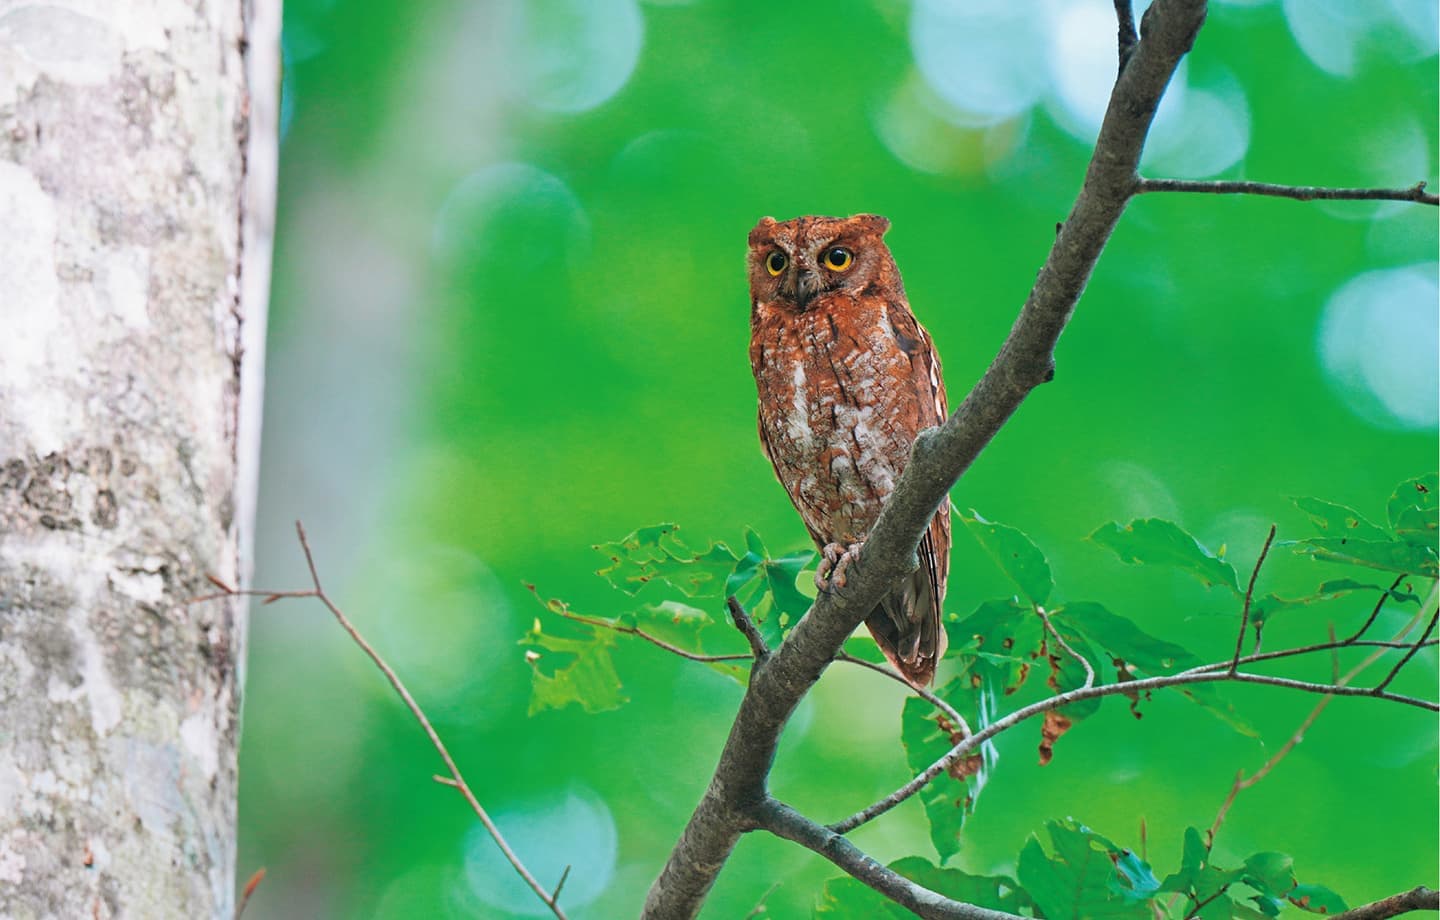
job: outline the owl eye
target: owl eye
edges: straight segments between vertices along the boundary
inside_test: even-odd
[[[826,267],[838,272],[847,270],[852,264],[854,259],[853,251],[843,247],[833,247],[824,254],[823,261]]]
[[[767,257],[765,261],[765,265],[768,272],[771,276],[778,276],[784,271],[788,263],[788,258],[784,253],[777,250],[771,252]]]

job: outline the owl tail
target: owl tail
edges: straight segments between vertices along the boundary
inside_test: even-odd
[[[889,593],[866,619],[866,625],[884,655],[912,686],[923,689],[933,683],[937,664],[947,645],[947,637],[940,620],[941,598],[937,596],[934,571],[922,563],[920,568]]]

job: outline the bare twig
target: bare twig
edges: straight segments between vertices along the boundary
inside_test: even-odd
[[[235,920],[240,920],[249,903],[251,898],[266,874],[266,869],[262,866],[252,874],[242,890],[241,896],[237,905],[234,915]]]
[[[1117,18],[1117,42],[1119,71],[1123,71],[1138,41],[1133,11],[1132,0],[1114,0],[1114,6]]]
[[[1238,669],[1245,632],[1249,623],[1253,592],[1260,571],[1276,535],[1276,525],[1272,523],[1266,539],[1251,573],[1245,594],[1242,610],[1242,622],[1238,631],[1233,658],[1229,667],[1232,674]],[[1257,624],[1256,635],[1256,652],[1259,652],[1259,636],[1260,630]]]
[[[1427,642],[1436,628],[1437,621],[1440,617],[1440,610],[1431,617],[1429,624],[1419,640],[1414,643],[1409,650],[1374,689],[1374,693],[1380,693],[1390,684],[1403,668]]]
[[[1093,667],[1087,659],[1072,648],[1060,634],[1053,624],[1043,607],[1037,605],[1035,609],[1046,629],[1062,649],[1081,664],[1086,675],[1082,687],[1087,688],[1094,686],[1095,674]]]
[[[459,790],[512,867],[558,920],[569,920],[557,902],[559,885],[553,897],[539,882],[517,856],[465,780],[460,770],[428,718],[398,675],[360,633],[349,619],[325,592],[303,524],[297,520],[296,530],[313,586],[311,590],[278,592],[268,591],[234,590],[215,579],[210,579],[224,592],[195,600],[227,596],[250,596],[262,598],[264,603],[283,598],[314,597],[321,601],[340,625],[382,673],[417,721],[449,770],[449,777],[435,776],[436,781]]]
[[[746,639],[751,649],[751,656],[757,663],[761,662],[769,656],[770,652],[764,639],[753,620],[734,595],[730,595],[726,601],[726,605],[735,626]]]
[[[1440,704],[1426,700],[1365,688],[1324,684],[1245,672],[1230,672],[1227,662],[1173,674],[1119,682],[1068,691],[1025,706],[993,722],[958,744],[913,779],[879,801],[841,821],[828,825],[829,829],[837,833],[846,833],[883,814],[920,791],[927,784],[984,742],[1025,720],[1078,701],[1120,694],[1132,694],[1149,690],[1193,684],[1231,681],[1275,686],[1304,692],[1345,696],[1380,698],[1434,712],[1440,712]]]
[[[826,858],[848,874],[926,920],[1019,920],[1015,915],[953,901],[907,879],[865,854],[846,838],[806,817],[787,805],[766,796],[752,811],[752,818],[758,826],[778,836],[795,842]]]
[[[1202,181],[1140,178],[1135,189],[1137,194],[1156,192],[1182,192],[1216,194],[1245,194],[1285,198],[1302,201],[1325,200],[1382,200],[1405,201],[1433,205],[1440,204],[1440,197],[1426,192],[1426,183],[1422,181],[1408,188],[1341,188],[1306,186],[1294,186],[1248,181]]]
[[[863,667],[886,676],[912,691],[938,709],[946,716],[963,736],[969,736],[972,731],[966,719],[946,701],[927,688],[916,687],[896,671],[884,665],[874,663],[852,655],[842,650],[836,656],[835,660]]]
[[[756,904],[745,916],[744,920],[748,920],[765,915],[767,911],[766,906],[766,902],[770,896],[780,887],[781,882],[775,882],[769,887]]]
[[[747,654],[734,654],[712,655],[692,652],[668,642],[638,627],[623,624],[610,620],[573,613],[562,602],[554,605],[547,605],[547,609],[568,620],[639,638],[652,644],[670,653],[691,661],[703,663],[711,663],[748,660],[752,657]],[[533,594],[535,586],[528,586]]]
[[[1431,911],[1440,910],[1440,892],[1422,885],[1415,888],[1335,915],[1331,920],[1383,920],[1409,912],[1422,910]]]
[[[1403,572],[1396,577],[1389,588],[1383,592],[1377,601],[1370,615],[1358,630],[1347,640],[1352,643],[1360,639],[1378,617],[1386,601],[1392,597],[1394,593],[1406,576]]]

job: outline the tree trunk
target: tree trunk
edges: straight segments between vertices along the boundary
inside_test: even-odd
[[[251,527],[274,175],[279,0],[259,0],[248,14],[241,0],[113,0],[65,5],[0,3],[0,917],[221,917],[233,914],[238,721],[245,610],[237,601],[186,602],[211,590],[207,573],[233,584],[243,577]]]

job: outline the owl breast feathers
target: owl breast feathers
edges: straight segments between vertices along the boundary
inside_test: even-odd
[[[752,302],[750,358],[759,396],[759,430],[761,445],[818,547],[850,546],[864,540],[903,470],[918,432],[945,420],[947,409],[939,359],[931,340],[910,309],[896,264],[882,239],[890,221],[874,214],[846,218],[802,217],[780,222],[764,217],[749,235],[748,268]],[[947,640],[940,619],[949,564],[950,528],[948,506],[940,507],[920,544],[920,568],[890,591],[865,621],[885,657],[916,687],[930,685]]]

